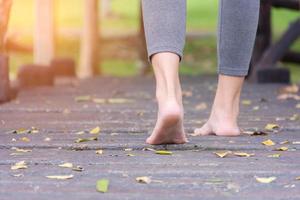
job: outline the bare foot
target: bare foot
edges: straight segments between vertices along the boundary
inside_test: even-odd
[[[162,144],[182,144],[187,142],[187,140],[184,132],[183,123],[183,109],[181,105],[175,100],[170,100],[166,102],[161,102],[161,104],[159,104],[159,109],[157,121],[154,129],[151,135],[146,141],[149,144],[155,145]]]
[[[244,79],[244,77],[234,77],[222,75],[219,75],[218,89],[217,90],[212,110],[211,114],[207,122],[200,128],[194,130],[194,135],[206,135],[229,136],[237,136],[241,134],[241,131],[237,124],[237,120],[239,113],[239,105],[241,90]]]
[[[211,118],[200,128],[198,128],[194,130],[194,134],[197,135],[208,135],[227,136],[239,136],[241,133],[241,131],[236,122],[231,121],[227,120],[220,120]]]

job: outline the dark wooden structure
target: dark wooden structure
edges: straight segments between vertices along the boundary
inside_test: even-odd
[[[295,21],[291,23],[287,31],[283,34],[279,40],[272,44],[272,28],[271,21],[272,23],[271,12],[272,8],[283,8],[293,10],[299,12],[300,10],[300,0],[262,0],[261,3],[259,24],[258,28],[257,37],[253,54],[252,63],[249,79],[253,81],[264,82],[288,82],[289,76],[287,70],[283,69],[275,69],[279,61],[286,62],[300,63],[300,52],[295,52],[288,50],[291,46],[300,36],[300,17]]]
[[[189,135],[189,143],[182,145],[171,145],[151,146],[144,143],[154,125],[156,116],[156,102],[152,100],[155,89],[153,79],[149,77],[123,78],[97,78],[83,80],[74,86],[48,87],[36,88],[32,90],[23,90],[15,101],[0,105],[0,200],[37,199],[50,200],[57,199],[122,200],[126,199],[161,200],[191,200],[208,199],[215,200],[226,199],[243,200],[270,199],[274,200],[291,199],[300,199],[300,180],[296,180],[300,175],[300,147],[299,120],[292,115],[299,113],[295,108],[296,101],[284,101],[276,99],[279,84],[269,84],[259,85],[246,83],[241,99],[250,99],[253,105],[242,105],[241,109],[240,124],[243,129],[264,128],[267,123],[278,123],[281,127],[278,133],[271,132],[266,135],[257,136],[223,137],[208,136],[202,137],[193,137]],[[214,96],[211,89],[216,83],[216,77],[182,77],[183,89],[192,95],[184,97],[186,115],[185,124],[187,133],[191,133],[195,127],[199,127],[209,115],[209,109],[201,110],[195,109],[200,102],[204,102],[210,107]],[[106,178],[110,180],[108,192],[104,194],[96,191],[96,180]],[[224,158],[217,157],[214,153],[223,151],[242,152],[255,155],[248,157],[241,157],[230,155]],[[92,98],[124,98],[130,100],[123,103],[95,103]],[[67,161],[85,168],[82,172],[57,166]],[[165,149],[172,151],[174,155],[158,155],[151,151],[145,151],[144,148]],[[75,176],[68,180],[52,180],[45,177],[49,175],[71,175]],[[28,169],[10,170],[12,165],[20,161],[26,161]],[[264,184],[256,181],[256,177],[277,177],[272,183]],[[149,184],[138,183],[135,179],[141,176],[149,176],[153,181]],[[12,133],[20,128],[31,129],[36,126],[37,133]],[[77,138],[98,137],[97,141],[74,143]],[[91,134],[87,131],[98,126],[102,129],[99,135]],[[91,99],[79,102],[74,99],[82,95],[91,95]],[[260,143],[268,139],[277,143],[273,146],[265,146]],[[282,146],[288,147],[288,151],[273,151]],[[15,148],[28,150],[32,152],[18,152]],[[104,150],[102,155],[94,153],[100,149]],[[252,109],[258,105],[260,109]],[[275,121],[278,117],[283,121]],[[273,154],[281,154],[278,158]]]

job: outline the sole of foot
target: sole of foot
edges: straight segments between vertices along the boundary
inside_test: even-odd
[[[164,106],[161,106],[159,112],[158,118],[154,129],[150,137],[146,139],[146,143],[153,145],[166,144],[183,144],[187,142],[189,142],[188,141],[185,134],[183,126],[183,110],[176,101],[172,101],[165,103]]]

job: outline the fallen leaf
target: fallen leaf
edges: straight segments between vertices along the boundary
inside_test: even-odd
[[[299,101],[300,100],[300,96],[295,94],[282,94],[278,96],[277,99],[280,100],[295,99],[293,100]]]
[[[96,190],[99,192],[106,193],[108,190],[109,184],[109,180],[107,179],[99,179],[101,180],[97,180],[96,185]]]
[[[13,147],[10,149],[17,151],[15,152],[24,153],[32,152],[32,150],[26,149],[22,149],[14,147]]]
[[[66,163],[65,163],[58,165],[59,167],[66,168],[73,168],[73,164],[68,162]]]
[[[292,144],[297,144],[295,145],[300,144],[300,141],[296,141],[292,142]]]
[[[259,106],[255,106],[251,109],[255,111],[256,111],[260,109],[260,107]]]
[[[123,150],[125,151],[132,151],[134,149],[130,148],[126,148],[126,149]]]
[[[75,140],[75,143],[79,143],[92,141],[96,141],[99,139],[96,137],[91,137],[89,138],[79,138]]]
[[[297,179],[295,180],[300,180],[300,176],[295,178]]]
[[[200,104],[196,105],[195,109],[199,111],[199,110],[203,110],[207,109],[207,104],[205,102],[201,102],[203,103],[198,103]]]
[[[47,137],[43,140],[46,142],[52,141],[51,140],[51,138]]]
[[[100,98],[94,98],[93,101],[94,103],[99,104],[103,104],[107,102],[106,99]]]
[[[280,154],[271,154],[273,155],[268,155],[268,157],[273,158],[278,158],[282,155]]]
[[[294,114],[293,116],[288,119],[291,121],[296,121],[300,119],[300,116],[298,114]]]
[[[288,147],[280,147],[273,150],[277,151],[287,151],[288,149]]]
[[[74,133],[77,135],[81,135],[85,134],[85,131],[81,131]]]
[[[89,131],[90,134],[99,134],[101,129],[100,128],[98,125],[97,127],[96,127]]]
[[[87,95],[85,96],[79,96],[75,97],[75,101],[77,102],[81,102],[90,101],[91,100],[91,96]]]
[[[121,98],[110,98],[106,100],[108,101],[107,102],[111,104],[121,104],[128,103],[132,103],[132,100]]]
[[[246,134],[252,136],[263,136],[269,134],[263,131],[257,130],[254,131],[243,131],[243,134]]]
[[[296,104],[295,108],[300,109],[300,103],[299,103],[297,104]]]
[[[233,152],[230,151],[227,151],[223,152],[214,152],[214,154],[221,158],[223,158],[227,156]]]
[[[136,155],[132,154],[125,154],[130,157],[134,157]]]
[[[142,183],[147,184],[151,183],[151,178],[146,176],[142,176],[140,177],[136,177],[136,181],[139,183]]]
[[[235,152],[234,155],[241,157],[250,157],[255,155],[256,154],[251,154],[243,152]]]
[[[246,100],[242,100],[242,104],[245,105],[251,105],[252,103],[252,101],[247,99]]]
[[[95,153],[101,155],[103,154],[103,150],[99,149],[100,150],[96,150]]]
[[[85,169],[84,168],[80,166],[76,166],[71,169],[74,171],[81,172]]]
[[[269,123],[271,124],[267,124],[265,127],[265,130],[272,131],[275,129],[277,129],[281,127],[277,124],[275,124]]]
[[[299,86],[295,84],[294,84],[292,85],[291,85],[280,88],[279,93],[282,93],[280,94],[285,93],[298,93],[299,89]]]
[[[255,177],[257,182],[264,183],[270,183],[276,180],[278,178],[274,177]]]
[[[25,161],[21,161],[19,162],[18,162],[11,166],[11,170],[26,169],[29,167],[27,166]]]
[[[71,175],[50,175],[45,177],[47,177],[47,178],[51,179],[64,180],[71,179],[75,176]]]
[[[264,141],[263,140],[262,144],[267,146],[271,146],[275,145],[275,141],[274,143],[273,141],[269,139]]]
[[[287,144],[291,143],[287,140],[284,141],[279,143],[282,144]]]
[[[155,153],[161,155],[172,155],[172,152],[171,151],[157,150],[156,149]]]
[[[27,137],[23,137],[19,139],[22,141],[25,142],[30,142],[30,139]]]

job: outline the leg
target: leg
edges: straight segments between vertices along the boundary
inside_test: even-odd
[[[219,77],[218,86],[211,114],[207,123],[202,126],[202,128],[194,130],[196,134],[203,135],[213,134],[225,136],[233,136],[241,134],[237,122],[239,111],[239,104],[240,96],[244,79],[248,72],[251,57],[258,23],[259,9],[259,0],[220,0],[219,26],[218,39],[218,54],[219,64],[218,69]]]
[[[146,142],[150,144],[165,144],[174,143],[178,144],[187,142],[183,126],[183,112],[181,88],[178,72],[179,64],[181,58],[185,40],[185,14],[186,4],[185,0],[143,0],[143,13],[145,30],[148,54],[153,66],[156,80],[156,96],[158,103],[158,112],[156,125],[151,135]]]

